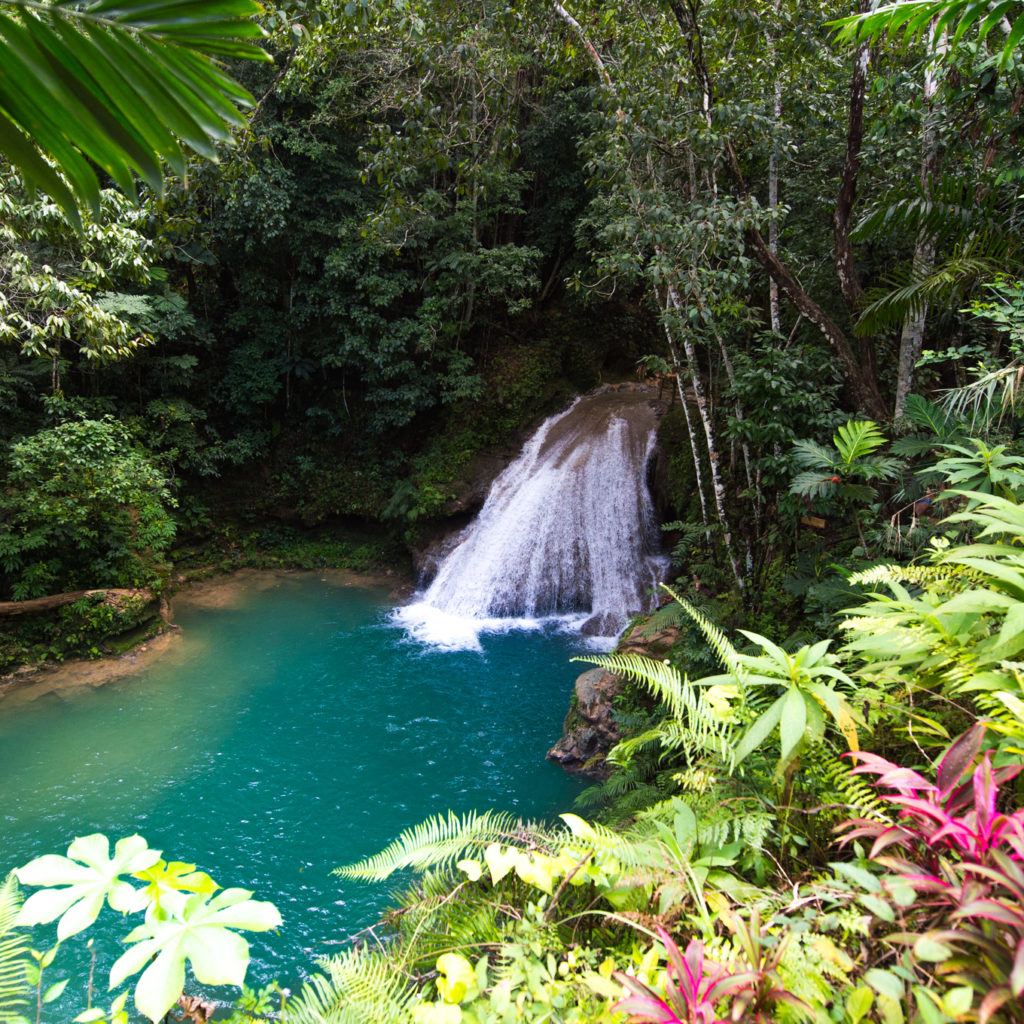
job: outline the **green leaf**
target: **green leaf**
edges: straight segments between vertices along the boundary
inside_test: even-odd
[[[865,982],[881,995],[898,1002],[902,1000],[904,995],[904,986],[902,981],[888,970],[873,968],[865,972],[864,978]]]
[[[771,734],[780,720],[787,695],[783,695],[776,700],[767,711],[758,718],[743,736],[736,748],[734,765],[738,766],[752,751],[759,748]]]
[[[160,161],[165,158],[180,172],[184,162],[175,136],[201,155],[214,156],[216,142],[230,139],[229,129],[242,123],[239,107],[253,104],[252,97],[216,65],[225,58],[271,60],[255,42],[264,34],[253,18],[263,10],[255,0],[149,0],[144,4],[99,2],[81,6],[72,2],[47,4],[0,14],[0,62],[19,90],[0,87],[0,145],[13,166],[34,186],[45,189],[77,226],[77,200],[98,209],[99,184],[83,155],[101,166],[131,197],[134,174],[140,174],[158,191],[161,181]],[[46,157],[53,159],[69,183],[62,186],[59,173],[45,171]]]
[[[873,421],[851,421],[839,427],[833,441],[842,461],[848,466],[885,444],[887,440]]]
[[[184,967],[187,959],[198,981],[210,985],[230,984],[239,986],[243,983],[249,959],[248,942],[231,929],[262,931],[280,927],[281,917],[273,903],[250,900],[251,893],[241,889],[227,889],[212,899],[206,893],[197,893],[186,900],[170,919],[151,918],[126,936],[125,942],[136,943],[116,961],[110,971],[110,988],[114,988],[149,963],[135,988],[135,1004],[139,1010],[153,1021],[159,1021],[180,995],[184,981]]]
[[[948,990],[942,997],[943,1008],[947,1014],[955,1018],[961,1018],[969,1011],[973,1003],[973,990],[968,986],[961,986]]]
[[[869,1011],[874,1000],[874,995],[867,986],[860,985],[847,996],[846,1003],[846,1012],[851,1024],[857,1024]]]
[[[442,998],[449,1003],[460,1003],[476,985],[476,977],[472,964],[465,957],[455,953],[445,953],[436,960],[436,967],[438,972],[437,989]]]
[[[917,939],[913,947],[914,955],[922,960],[936,962],[944,961],[952,955],[952,951],[950,947],[931,938],[926,934]]]
[[[111,858],[108,838],[100,833],[76,839],[68,848],[68,856],[45,855],[16,870],[22,884],[47,887],[35,893],[25,902],[18,919],[20,924],[31,926],[60,918],[57,932],[59,942],[85,929],[95,921],[105,900],[118,912],[127,913],[141,908],[140,893],[119,876],[148,868],[159,860],[159,851],[150,850],[144,839],[136,835],[118,841]]]
[[[780,764],[788,764],[792,759],[798,746],[803,738],[807,722],[807,710],[803,694],[797,686],[791,686],[785,695],[780,718],[780,729],[781,751]]]
[[[514,847],[509,847],[503,850],[499,844],[493,843],[484,850],[484,860],[490,873],[492,884],[496,884],[510,872],[514,869],[520,851]]]
[[[69,979],[64,979],[48,987],[43,996],[43,1002],[48,1003],[52,1002],[59,998],[68,984]]]

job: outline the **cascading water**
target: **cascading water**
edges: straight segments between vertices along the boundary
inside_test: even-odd
[[[520,457],[495,480],[479,516],[440,565],[436,577],[417,602],[398,610],[397,616],[415,636],[433,644],[452,647],[476,646],[479,631],[531,626],[542,620],[560,616],[593,636],[615,637],[630,616],[651,606],[649,594],[666,566],[658,547],[658,534],[646,481],[646,468],[655,440],[656,415],[648,392],[616,391],[587,395],[544,423],[526,445]]]

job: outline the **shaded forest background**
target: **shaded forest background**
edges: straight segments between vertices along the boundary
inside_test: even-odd
[[[819,3],[765,3],[748,7],[694,2],[592,5],[455,3],[297,4],[266,12],[273,63],[233,68],[257,101],[245,126],[215,164],[198,160],[135,208],[111,188],[81,235],[45,195],[29,196],[13,173],[3,175],[2,311],[0,599],[22,600],[82,588],[163,586],[174,563],[214,542],[222,553],[316,541],[335,545],[322,557],[363,566],[398,557],[457,507],[480,451],[514,447],[542,416],[597,383],[659,373],[678,397],[662,428],[678,566],[707,594],[733,590],[749,611],[803,559],[839,544],[873,555],[880,545],[856,532],[923,494],[911,476],[876,493],[790,494],[796,439],[824,440],[853,414],[921,432],[922,404],[907,403],[1006,365],[1018,344],[1021,70],[996,37],[881,49],[839,43],[829,22],[850,10]],[[797,533],[807,513],[827,514],[828,537]]]

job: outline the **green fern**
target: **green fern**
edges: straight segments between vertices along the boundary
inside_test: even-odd
[[[21,899],[13,871],[0,888],[0,1024],[26,1024],[26,1018],[19,1012],[19,1008],[27,1005],[30,989],[26,976],[26,967],[31,964],[28,934],[15,928],[15,924],[21,905]]]
[[[703,613],[681,597],[667,585],[662,584],[662,588],[673,598],[699,628],[709,646],[713,649],[722,664],[742,687],[746,675],[746,670],[736,649],[722,630]]]
[[[287,1017],[289,1024],[365,1024],[371,1020],[398,1024],[409,1019],[408,1009],[416,994],[415,988],[410,985],[391,958],[359,950],[354,950],[320,961],[319,965],[324,972],[308,979],[299,994],[288,1004]]]
[[[959,593],[984,582],[984,574],[976,570],[951,565],[937,564],[880,564],[849,576],[849,583],[875,588],[880,585],[894,583],[908,583],[914,586],[923,587],[939,585],[951,593]]]
[[[821,775],[828,786],[832,787],[839,802],[846,804],[848,815],[883,822],[891,822],[891,818],[884,803],[873,786],[861,776],[852,774],[852,765],[824,752]]]
[[[623,740],[609,753],[611,763],[626,763],[637,750],[653,745],[660,741],[671,750],[684,750],[690,758],[711,752],[729,764],[733,740],[732,726],[717,716],[701,689],[694,686],[671,665],[642,655],[629,653],[581,656],[572,660],[594,664],[627,677],[646,686],[667,708],[670,717],[639,736]]]
[[[492,842],[504,840],[524,826],[511,814],[500,812],[469,812],[460,817],[450,810],[446,816],[435,816],[405,831],[380,853],[357,863],[334,869],[334,874],[344,878],[372,881],[383,881],[399,870],[410,868],[420,870],[450,867],[471,851],[478,851]]]

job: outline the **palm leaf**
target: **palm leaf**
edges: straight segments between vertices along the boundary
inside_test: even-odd
[[[877,425],[871,421],[855,421],[851,420],[838,428],[833,440],[843,462],[848,465],[869,454],[886,443],[886,439]]]
[[[525,826],[511,814],[500,812],[468,812],[461,817],[450,811],[445,816],[436,816],[406,830],[380,853],[357,863],[333,869],[339,877],[372,881],[383,881],[399,870],[409,868],[420,870],[431,868],[447,868],[472,851],[478,851],[490,843],[508,838]]]
[[[26,1018],[19,1012],[19,1008],[27,1005],[30,988],[27,981],[26,968],[32,962],[29,953],[30,944],[28,933],[14,929],[21,903],[15,876],[12,871],[0,888],[0,1024],[26,1024]]]
[[[978,422],[987,422],[998,417],[1000,421],[1007,415],[1014,415],[1018,405],[1024,376],[1024,366],[1015,360],[1006,366],[986,374],[966,386],[942,392],[942,406],[952,416],[970,417],[970,429],[973,430]]]
[[[1005,268],[1009,258],[1006,245],[976,257],[956,251],[947,259],[924,272],[910,263],[892,273],[887,287],[871,289],[865,296],[868,300],[857,320],[856,333],[863,335],[871,335],[884,329],[898,326],[907,318],[921,315],[929,307],[947,309],[959,308],[970,290],[978,281],[988,279]]]
[[[90,161],[107,173],[130,196],[137,175],[158,192],[162,185],[162,161],[181,174],[185,168],[182,145],[208,158],[216,155],[216,143],[230,140],[230,129],[243,123],[239,108],[252,104],[252,97],[217,66],[218,59],[271,59],[255,42],[264,32],[252,19],[263,9],[257,0],[97,0],[84,6],[70,1],[47,4],[5,0],[0,26],[0,148],[30,186],[44,189],[79,228],[78,202],[99,211],[99,183]]]
[[[1007,0],[998,0],[994,4],[987,0],[900,0],[871,12],[841,19],[829,24],[839,27],[838,38],[850,42],[876,42],[883,38],[901,37],[904,46],[927,38],[934,48],[944,33],[951,33],[950,43],[954,45],[966,34],[976,28],[980,40],[984,39],[995,25],[1017,11],[1017,5]],[[1004,66],[1011,58],[1024,33],[1024,14],[1016,14],[1000,55],[1000,66]]]

